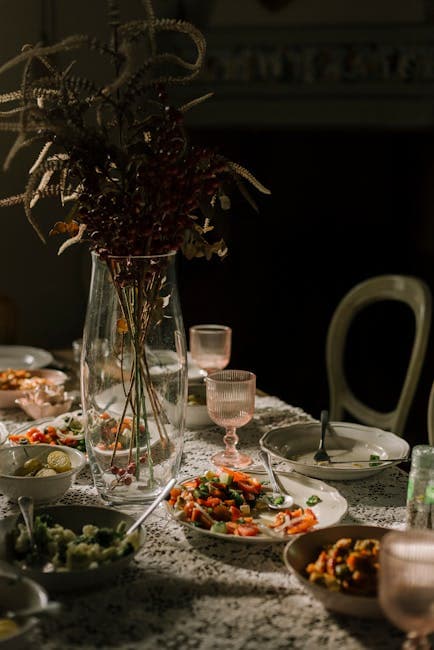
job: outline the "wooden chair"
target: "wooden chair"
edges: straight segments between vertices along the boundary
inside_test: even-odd
[[[348,413],[361,423],[392,431],[398,435],[402,435],[409,411],[420,376],[427,346],[432,314],[432,298],[430,289],[425,282],[415,276],[395,275],[380,275],[359,283],[348,292],[339,303],[333,315],[328,329],[326,343],[326,365],[330,400],[329,411],[331,420],[343,421],[344,413]],[[388,412],[383,412],[370,407],[356,397],[349,385],[345,370],[345,353],[349,331],[355,317],[364,307],[380,301],[399,301],[405,304],[414,312],[414,336],[404,381],[395,408]]]
[[[434,382],[433,382],[430,393],[429,398],[428,405],[427,420],[428,440],[430,445],[434,447]]]

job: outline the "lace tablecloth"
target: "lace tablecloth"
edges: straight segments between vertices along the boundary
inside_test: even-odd
[[[281,650],[289,648],[399,649],[404,635],[385,621],[350,618],[329,613],[315,600],[311,598],[286,569],[282,559],[283,544],[245,544],[219,540],[188,531],[169,517],[161,505],[146,523],[147,540],[143,550],[123,575],[112,583],[87,592],[52,596],[64,605],[61,616],[41,619],[32,647],[47,650],[142,649],[203,650]],[[402,527],[404,523],[407,475],[396,467],[390,467],[370,478],[354,481],[330,482],[348,500],[349,509],[344,521]],[[273,397],[257,397],[255,419],[240,430],[240,449],[252,453],[257,461],[258,440],[267,429],[302,420],[313,420],[308,414]],[[222,447],[222,430],[214,425],[206,429],[186,432],[181,479],[210,469],[210,455]],[[98,504],[99,500],[86,469],[63,499],[62,503]],[[24,418],[16,412],[0,410],[0,418],[11,432]],[[0,516],[17,512],[16,507],[0,495]]]

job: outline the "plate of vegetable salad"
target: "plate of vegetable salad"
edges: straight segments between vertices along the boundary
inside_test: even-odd
[[[31,425],[27,424],[18,428],[8,435],[9,443],[22,445],[43,443],[48,444],[58,444],[73,447],[81,451],[86,452],[85,440],[84,421],[82,409],[59,415],[55,418],[45,418],[34,421]],[[124,416],[119,428],[119,419],[104,411],[99,417],[97,423],[97,433],[99,437],[99,442],[97,446],[97,451],[102,454],[112,455],[118,428],[120,429],[117,439],[117,445],[118,451],[129,450],[133,426],[130,416]],[[157,433],[151,430],[151,443],[156,441]],[[142,423],[141,430],[145,442],[145,428]]]
[[[257,472],[248,473],[227,468],[216,470],[208,470],[204,474],[184,480],[172,489],[166,503],[169,514],[189,530],[227,540],[243,542],[286,542],[289,538],[311,530],[337,524],[347,512],[347,502],[337,490],[321,481],[300,475],[296,477],[289,474],[279,473],[279,477],[284,488],[294,499],[294,505],[289,509],[278,511],[269,508],[267,494],[272,491],[264,474]]]
[[[56,445],[57,444],[77,448],[79,451],[86,452],[84,435],[83,414],[82,410],[77,410],[67,413],[65,413],[55,418],[45,418],[34,421],[30,426],[28,423],[18,428],[8,435],[9,443],[22,445],[43,443]]]

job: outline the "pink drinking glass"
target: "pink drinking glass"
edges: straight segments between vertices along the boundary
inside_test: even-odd
[[[209,324],[191,326],[189,330],[190,348],[190,354],[192,359],[197,366],[207,374],[226,368],[229,362],[231,354],[231,345],[232,331],[230,327],[223,325]]]
[[[248,371],[227,369],[212,373],[205,378],[207,406],[208,413],[212,421],[226,429],[224,437],[225,449],[213,456],[211,460],[215,465],[238,469],[246,467],[252,463],[252,459],[249,455],[241,453],[237,450],[237,444],[239,440],[236,429],[243,426],[252,419],[254,413],[256,384],[256,375]]]
[[[381,540],[379,559],[379,599],[381,607],[385,615],[393,624],[406,633],[406,638],[401,648],[407,650],[414,649],[427,650],[431,647],[428,637],[434,630],[434,531],[421,529],[411,529],[403,531],[392,531],[383,536]]]

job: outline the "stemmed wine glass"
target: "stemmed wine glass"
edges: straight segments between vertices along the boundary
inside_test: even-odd
[[[402,531],[391,531],[382,537],[379,558],[380,565],[379,572],[379,601],[386,617],[395,625],[406,633],[406,638],[402,646],[404,650],[417,649],[430,649],[431,645],[428,639],[428,634],[434,632],[434,530],[413,529]]]
[[[205,376],[215,371],[224,369],[228,365],[231,354],[231,347],[232,329],[228,326],[214,324],[192,325],[189,330],[190,348],[190,355],[195,364],[202,370]]]
[[[236,449],[239,438],[235,429],[246,424],[252,419],[254,412],[256,384],[256,375],[252,372],[241,370],[226,369],[212,373],[205,378],[207,407],[208,413],[212,421],[226,429],[224,437],[225,449],[211,457],[212,462],[216,465],[239,469],[246,467],[252,463],[252,459],[249,455],[241,453]]]

